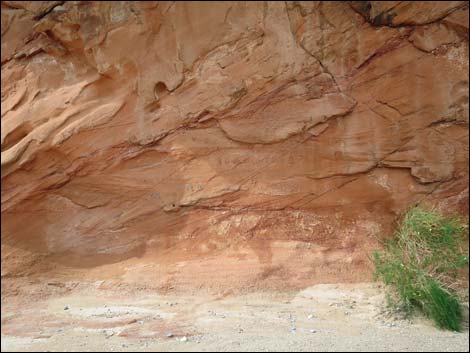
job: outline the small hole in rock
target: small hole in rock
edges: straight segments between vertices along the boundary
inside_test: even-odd
[[[160,81],[155,85],[154,90],[155,97],[158,101],[159,100],[164,96],[168,94],[168,92],[169,92],[165,83]]]

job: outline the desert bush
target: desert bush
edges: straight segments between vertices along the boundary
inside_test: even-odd
[[[438,327],[456,331],[461,330],[462,310],[456,290],[461,286],[462,271],[468,270],[468,244],[465,248],[465,235],[468,230],[467,224],[457,217],[446,217],[434,210],[428,210],[421,207],[414,207],[405,214],[393,237],[384,243],[385,249],[374,251],[375,275],[376,279],[380,279],[391,288],[393,295],[388,298],[396,298],[389,304],[398,306],[407,313],[411,313],[415,309],[421,310],[424,314],[435,322]]]

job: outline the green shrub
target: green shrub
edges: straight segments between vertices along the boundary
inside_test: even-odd
[[[459,274],[462,269],[468,269],[468,248],[464,248],[465,235],[468,229],[467,225],[456,217],[446,217],[433,210],[427,210],[420,207],[416,207],[409,210],[405,215],[393,238],[386,242],[384,251],[374,251],[375,275],[376,279],[382,279],[384,283],[392,288],[396,298],[395,305],[399,305],[405,312],[410,313],[415,309],[421,310],[425,315],[433,320],[438,327],[457,331],[461,330],[462,309],[456,291],[459,286]]]

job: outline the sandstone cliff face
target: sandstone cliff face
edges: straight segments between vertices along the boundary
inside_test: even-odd
[[[2,206],[2,277],[43,276],[103,280],[161,288],[191,285],[234,286],[300,286],[317,282],[369,280],[368,251],[376,245],[376,235],[389,234],[395,217],[411,204],[423,201],[468,214],[468,3],[463,1],[419,2],[174,2],[2,1],[2,116],[1,120]]]

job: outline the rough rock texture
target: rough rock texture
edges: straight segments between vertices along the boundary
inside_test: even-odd
[[[164,289],[188,286],[209,286],[229,288],[304,286],[313,283],[370,279],[371,268],[368,257],[378,237],[389,234],[397,215],[413,203],[427,201],[448,210],[468,214],[469,111],[468,102],[468,3],[464,1],[280,2],[184,2],[2,1],[1,161],[2,165],[2,278],[70,278]]]

